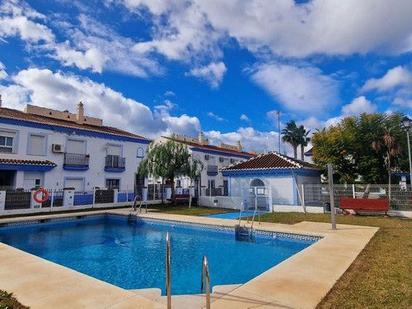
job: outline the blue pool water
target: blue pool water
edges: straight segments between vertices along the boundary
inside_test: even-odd
[[[221,213],[217,214],[207,215],[207,217],[223,219],[239,219],[240,215],[240,213],[238,210],[237,212],[233,212]],[[254,212],[252,211],[245,211],[241,213],[241,217],[243,218],[252,217]]]
[[[126,216],[102,215],[42,223],[4,226],[0,228],[0,241],[49,260],[126,289],[150,288],[154,287],[161,288],[164,295],[165,267],[165,235],[168,230],[171,234],[172,258],[172,294],[191,294],[200,292],[201,259],[204,254],[208,257],[212,285],[244,283],[312,244],[317,238],[282,236],[281,234],[257,235],[255,243],[236,241],[233,230],[229,228],[219,230],[215,227],[209,227],[155,220],[128,220]]]

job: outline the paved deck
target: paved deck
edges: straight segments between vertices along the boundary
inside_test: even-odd
[[[264,230],[314,235],[324,237],[316,243],[263,273],[245,284],[226,289],[221,287],[212,297],[212,308],[314,308],[351,264],[373,236],[378,229],[374,227],[339,225],[337,230],[331,230],[329,223],[302,222],[294,225],[263,223],[254,227]],[[165,308],[164,297],[151,297],[149,293],[140,293],[136,291],[128,291],[35,256],[4,244],[0,243],[0,288],[14,293],[22,303],[33,308]],[[141,214],[142,217],[207,224],[230,226],[237,224],[237,220],[233,220],[155,213]],[[38,220],[43,218],[60,217],[101,213],[129,214],[130,210],[112,210],[105,211],[47,215],[43,216],[0,219],[0,223],[31,220]],[[202,295],[189,295],[173,297],[174,308],[199,308],[203,302]]]

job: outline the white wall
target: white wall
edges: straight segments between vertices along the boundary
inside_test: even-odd
[[[295,197],[294,188],[295,188],[294,183],[292,176],[268,176],[254,177],[244,176],[242,177],[230,177],[229,183],[230,191],[230,196],[241,196],[245,193],[243,191],[248,189],[252,180],[257,178],[262,180],[266,186],[271,188],[272,196],[272,204],[293,205]]]
[[[190,153],[192,154],[193,158],[198,160],[202,162],[204,168],[201,173],[201,187],[208,187],[208,180],[215,180],[215,188],[223,187],[224,180],[228,180],[228,178],[223,176],[219,169],[229,166],[231,164],[230,161],[232,158],[238,162],[247,160],[246,159],[235,156],[222,155],[214,154],[209,154],[209,160],[206,160],[205,157],[206,153],[198,151],[194,151],[189,148]],[[217,165],[219,170],[218,174],[215,176],[207,176],[207,165]],[[190,179],[187,177],[180,177],[182,187],[187,189],[190,185]],[[219,159],[221,157],[225,159],[221,163]]]
[[[6,129],[19,131],[16,137],[17,144],[16,153],[12,154],[0,153],[0,158],[7,158],[31,160],[50,160],[58,165],[50,171],[45,172],[44,181],[44,186],[50,188],[64,188],[64,177],[85,178],[85,190],[92,190],[94,186],[104,187],[106,178],[120,178],[120,190],[133,189],[138,166],[142,159],[137,157],[137,151],[138,147],[142,147],[145,152],[148,145],[136,142],[122,141],[106,138],[89,137],[80,135],[69,135],[44,129],[11,125],[0,123],[0,129]],[[66,142],[69,137],[86,141],[86,154],[90,154],[89,169],[85,171],[69,171],[63,169],[64,155],[63,153],[56,154],[51,151],[52,144],[61,144],[64,152]],[[107,172],[104,170],[105,164],[106,150],[108,144],[121,145],[123,154],[126,159],[126,166],[125,171],[119,173]],[[46,155],[36,156],[27,154],[27,145],[29,133],[42,134],[46,135],[47,150]],[[24,179],[24,172],[18,171],[16,174],[16,187],[23,187]]]

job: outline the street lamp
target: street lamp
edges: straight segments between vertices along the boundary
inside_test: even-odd
[[[405,116],[402,120],[402,125],[405,130],[406,130],[407,136],[408,151],[409,161],[410,185],[412,191],[412,167],[411,152],[410,141],[410,137],[409,133],[412,126],[412,120]]]

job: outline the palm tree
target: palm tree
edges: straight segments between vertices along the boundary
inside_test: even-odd
[[[392,167],[395,162],[396,157],[400,154],[400,148],[399,144],[394,135],[391,128],[385,127],[381,138],[377,140],[372,142],[372,148],[378,153],[382,153],[384,158],[385,165],[388,173],[388,194],[389,202],[391,199],[391,175]]]
[[[310,130],[306,130],[306,128],[302,125],[300,125],[297,130],[297,134],[300,141],[299,143],[301,152],[301,160],[304,161],[304,149],[308,144],[310,142],[310,138],[308,135],[310,134]]]
[[[285,128],[281,130],[282,137],[282,141],[287,143],[291,145],[293,149],[294,153],[294,158],[297,159],[297,149],[300,144],[301,140],[299,139],[299,135],[298,128],[295,121],[293,120],[292,120],[287,123]]]

